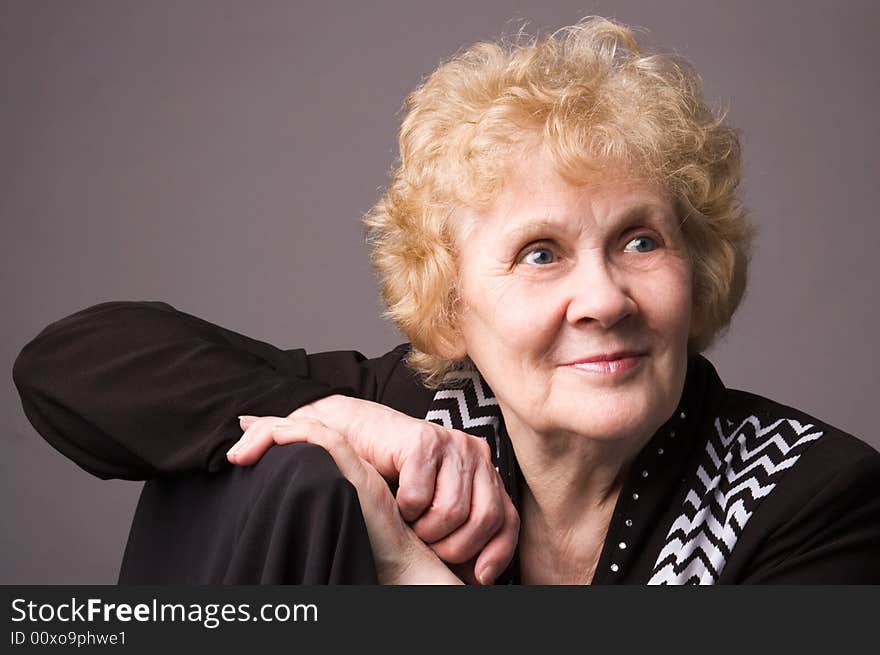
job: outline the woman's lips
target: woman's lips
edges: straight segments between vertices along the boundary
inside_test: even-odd
[[[634,368],[644,359],[644,354],[634,353],[629,354],[611,355],[606,355],[573,362],[568,366],[591,373],[607,375],[621,374]]]

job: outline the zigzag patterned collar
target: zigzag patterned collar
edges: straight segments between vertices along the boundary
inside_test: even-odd
[[[717,582],[740,536],[759,505],[771,494],[786,472],[792,468],[806,449],[823,435],[823,431],[793,419],[779,418],[765,424],[754,414],[736,424],[721,416],[714,420],[714,432],[709,437],[680,514],[669,528],[665,544],[658,555],[648,584],[709,585]]]

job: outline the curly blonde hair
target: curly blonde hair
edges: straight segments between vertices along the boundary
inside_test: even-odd
[[[448,372],[469,363],[457,353],[460,343],[456,322],[458,268],[451,222],[457,207],[490,207],[504,185],[514,153],[529,143],[540,142],[563,177],[575,183],[585,181],[603,167],[614,166],[661,183],[676,199],[694,274],[693,313],[689,343],[690,352],[703,351],[729,323],[745,291],[752,230],[738,195],[741,161],[738,135],[703,101],[701,80],[691,65],[677,55],[644,52],[631,28],[603,18],[591,17],[542,38],[477,43],[442,64],[406,98],[399,136],[400,160],[381,199],[364,217],[373,266],[377,271],[387,315],[412,342],[408,361],[428,386],[437,386]]]

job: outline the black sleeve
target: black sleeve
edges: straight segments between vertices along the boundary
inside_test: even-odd
[[[14,363],[13,376],[22,400],[24,412],[37,431],[54,447],[89,472],[103,478],[137,479],[193,471],[215,471],[227,467],[225,452],[241,436],[237,415],[285,415],[303,404],[336,393],[378,400],[393,370],[400,365],[407,346],[402,346],[373,361],[356,352],[344,351],[308,355],[301,349],[283,350],[232,332],[158,302],[110,302],[88,308],[50,325],[23,349]]]
[[[791,496],[793,502],[798,495],[801,501],[787,503],[787,516],[777,529],[768,533],[764,545],[749,572],[741,582],[745,584],[880,584],[880,454],[865,447],[863,456],[841,468],[829,459],[815,459],[799,473],[797,483],[801,490]],[[785,480],[782,486],[796,480]],[[786,490],[781,488],[772,495]]]
[[[299,443],[269,450],[255,466],[237,467],[218,473],[156,478],[146,482],[133,521],[119,577],[120,584],[143,585],[171,584],[186,585],[223,584],[247,585],[264,584],[374,584],[378,582],[370,541],[356,489],[341,473],[327,451],[315,445]]]

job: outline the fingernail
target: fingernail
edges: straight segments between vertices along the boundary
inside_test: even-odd
[[[244,438],[242,438],[232,446],[227,452],[227,456],[235,457],[241,449],[244,444]]]
[[[477,578],[481,585],[488,585],[492,584],[497,576],[497,573],[492,565],[486,565],[478,575]]]

